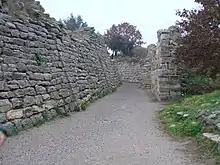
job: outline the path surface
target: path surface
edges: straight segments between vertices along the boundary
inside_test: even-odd
[[[31,129],[30,131],[24,132],[17,136],[10,138],[7,142],[0,150],[0,164],[5,165],[197,165],[192,160],[189,155],[184,154],[181,149],[185,145],[172,141],[167,137],[157,128],[158,124],[155,119],[155,112],[160,108],[157,103],[152,103],[143,91],[139,90],[136,84],[125,84],[114,93],[107,96],[91,105],[85,112],[74,113],[69,117],[55,120],[44,125],[38,128]]]

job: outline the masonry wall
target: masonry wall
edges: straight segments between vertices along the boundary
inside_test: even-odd
[[[147,47],[147,52],[148,52],[146,56],[142,56],[141,58],[137,56],[132,57],[128,57],[116,58],[116,61],[121,79],[125,82],[131,82],[140,83],[142,87],[149,88],[157,100],[159,101],[178,98],[180,95],[180,87],[179,76],[177,72],[177,64],[175,63],[176,55],[177,41],[180,36],[180,33],[177,27],[172,26],[167,29],[163,29],[158,31],[157,36],[158,34],[158,41],[156,45],[152,44]]]
[[[16,128],[17,131],[37,125],[45,120],[49,120],[58,115],[64,115],[71,111],[81,110],[87,106],[89,102],[101,97],[114,90],[121,84],[120,80],[115,62],[110,59],[103,41],[100,37],[95,34],[93,28],[89,28],[71,33],[56,22],[50,22],[43,20],[34,21],[31,18],[23,20],[6,14],[0,13],[0,102],[0,122],[6,125],[8,129]]]
[[[153,46],[151,46],[150,51],[150,56],[152,57],[151,68],[151,83],[152,81],[151,90],[152,92],[159,101],[169,99],[174,99],[179,97],[181,93],[180,92],[180,87],[179,76],[177,72],[177,64],[175,63],[176,53],[177,41],[180,36],[180,33],[177,27],[173,26],[172,26],[167,29],[163,30],[159,30],[157,34],[158,36],[158,40],[157,45]]]
[[[116,64],[117,62],[118,69],[121,79],[123,82],[136,83],[140,83],[144,82],[148,80],[148,77],[150,69],[150,63],[151,62],[147,61],[147,57],[137,60],[129,59],[130,57],[123,57],[119,59],[116,59]]]

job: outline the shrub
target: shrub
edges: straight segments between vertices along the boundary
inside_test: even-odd
[[[207,93],[211,92],[215,89],[213,85],[212,79],[202,76],[187,75],[183,75],[181,81],[181,86],[182,94],[185,95],[194,95]]]

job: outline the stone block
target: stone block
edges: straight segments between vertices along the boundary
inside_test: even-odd
[[[42,94],[43,101],[49,100],[50,99],[50,95],[48,94],[44,94],[43,96]]]
[[[52,79],[52,75],[50,74],[46,74],[46,73],[42,76],[44,76],[44,80],[49,81]]]
[[[43,97],[40,95],[36,96],[35,97],[35,102],[37,105],[41,105],[43,102]]]
[[[41,86],[36,85],[35,87],[37,94],[45,94],[46,92],[46,88]]]
[[[61,89],[60,91],[59,89],[59,95],[62,97],[66,97],[71,95],[69,94],[71,94],[69,89]]]
[[[57,101],[53,100],[49,100],[45,102],[42,106],[42,108],[46,109],[44,110],[49,110],[55,107],[57,107]]]
[[[21,109],[17,109],[19,110],[12,110],[7,112],[6,115],[8,120],[19,119],[23,117],[23,110]]]
[[[22,73],[16,72],[14,74],[13,72],[12,78],[15,80],[24,80],[26,77],[27,76],[26,73]]]
[[[17,66],[17,70],[20,72],[26,72],[27,70],[27,66],[23,63],[18,63]]]
[[[23,39],[27,39],[28,37],[28,33],[22,32],[20,32],[20,37]]]
[[[55,86],[51,86],[47,88],[47,92],[50,93],[56,91],[56,90]]]
[[[28,80],[17,80],[18,84],[20,88],[25,88],[30,86],[30,84]]]
[[[25,95],[24,90],[22,89],[18,89],[14,91],[15,97],[19,97],[18,98],[26,96]]]
[[[36,92],[34,88],[30,87],[24,89],[24,94],[28,96],[35,96],[36,94]]]
[[[39,113],[45,111],[45,109],[41,107],[37,106],[34,106],[32,107],[34,112]]]
[[[6,112],[12,109],[12,105],[10,101],[7,99],[1,99],[0,102],[0,112]]]
[[[59,100],[60,98],[59,94],[56,90],[55,92],[51,92],[50,95],[51,99]]]
[[[0,91],[8,91],[9,89],[7,83],[4,81],[0,81]]]
[[[14,108],[20,108],[22,105],[22,100],[18,98],[13,98],[10,100],[12,104],[13,109]]]
[[[0,92],[0,99],[8,99],[14,97],[14,93],[10,91],[6,92]]]
[[[25,118],[29,118],[31,116],[35,113],[37,113],[37,111],[34,111],[36,110],[32,107],[28,107],[23,109],[23,113],[25,117]]]
[[[17,28],[16,27],[13,23],[9,22],[5,22],[7,23],[5,25],[10,28],[13,29]]]
[[[32,96],[25,96],[23,103],[23,106],[26,107],[31,106],[35,104],[36,100],[35,101],[36,98]]]
[[[38,73],[33,73],[33,79],[36,80],[44,80],[44,74]]]
[[[17,30],[12,30],[11,33],[12,37],[19,37],[20,36],[20,32]]]

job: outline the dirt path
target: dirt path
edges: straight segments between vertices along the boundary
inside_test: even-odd
[[[125,84],[114,93],[105,97],[91,105],[86,111],[72,114],[71,117],[60,119],[47,123],[42,126],[20,134],[20,135],[10,138],[7,142],[0,150],[0,160],[2,165],[198,165],[204,165],[194,160],[190,155],[183,152],[185,145],[178,142],[172,141],[158,129],[158,123],[155,119],[155,112],[160,108],[158,104],[150,102],[148,97],[146,97],[145,93],[139,89],[133,84]]]

